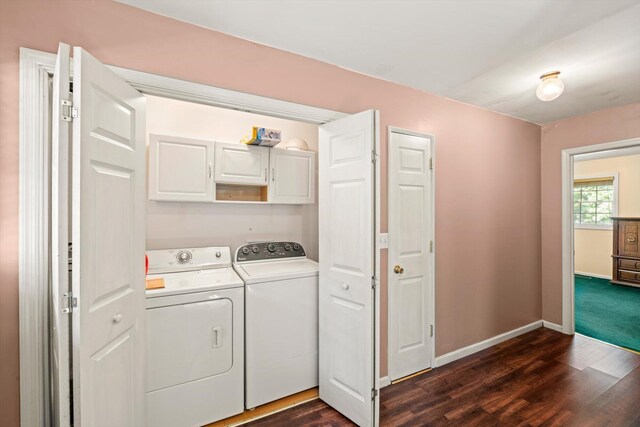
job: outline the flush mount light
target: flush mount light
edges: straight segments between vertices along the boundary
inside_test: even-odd
[[[562,93],[564,89],[564,85],[563,81],[559,78],[560,72],[558,71],[552,71],[544,74],[540,77],[541,81],[536,90],[536,95],[540,100],[545,101],[551,101],[559,97]]]

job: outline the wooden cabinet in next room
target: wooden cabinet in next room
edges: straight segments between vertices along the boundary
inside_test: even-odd
[[[270,154],[270,171],[269,194],[269,201],[273,203],[307,204],[311,204],[315,202],[315,153],[308,151],[289,150],[272,148]]]
[[[612,283],[633,286],[640,286],[640,248],[639,244],[640,218],[630,217],[613,217],[613,275]]]

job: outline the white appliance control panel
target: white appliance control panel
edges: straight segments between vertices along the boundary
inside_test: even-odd
[[[189,248],[158,250],[148,250],[146,253],[149,260],[149,274],[200,270],[216,268],[223,268],[231,266],[231,255],[229,247],[203,247],[201,248]]]

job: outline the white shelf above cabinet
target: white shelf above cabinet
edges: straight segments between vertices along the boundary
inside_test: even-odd
[[[275,149],[271,149],[270,160],[269,202],[273,203],[292,204],[310,204],[315,202],[315,168],[316,160],[314,152],[293,150]]]
[[[215,145],[215,183],[243,185],[268,186],[269,153],[269,148],[265,147],[247,145],[239,143],[221,143],[217,142]]]
[[[214,198],[213,164],[214,158],[214,142],[172,136],[149,134],[149,199],[160,201],[205,202],[213,202]]]

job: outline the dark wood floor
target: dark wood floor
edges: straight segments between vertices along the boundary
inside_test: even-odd
[[[437,426],[442,425],[485,426],[640,426],[640,355],[577,335],[572,337],[545,328],[541,328],[427,373],[385,388],[381,392],[381,426]],[[319,400],[316,400],[250,423],[251,426],[352,426],[351,422]]]

